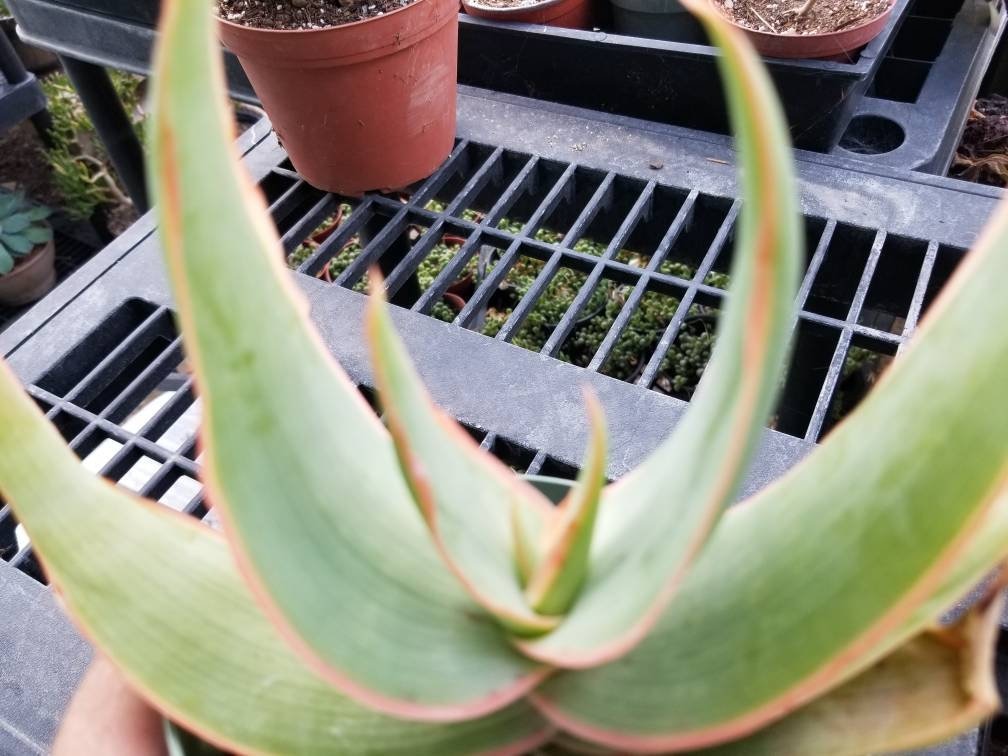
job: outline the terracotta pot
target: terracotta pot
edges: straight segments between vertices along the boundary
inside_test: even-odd
[[[314,187],[346,195],[358,195],[366,191],[400,189],[433,173],[453,148],[455,131],[457,66],[457,0],[417,0],[411,5],[375,18],[322,30],[282,31],[255,29],[220,20],[219,31],[222,42],[238,57],[296,170]]]
[[[26,305],[39,299],[54,287],[56,277],[55,264],[54,243],[51,239],[48,243],[39,246],[26,256],[17,260],[15,267],[8,273],[0,276],[0,305],[14,307]]]
[[[746,33],[759,53],[766,57],[797,59],[828,59],[842,61],[849,60],[853,55],[881,33],[889,19],[895,5],[895,0],[890,1],[888,9],[880,15],[855,27],[837,32],[821,34],[774,34],[769,32],[755,31],[735,22],[724,10],[719,0],[710,0],[716,9],[731,22]]]
[[[527,7],[497,8],[475,5],[466,0],[462,0],[463,9],[469,15],[498,21],[531,23],[570,28],[591,28],[593,24],[593,17],[591,0],[546,0]]]

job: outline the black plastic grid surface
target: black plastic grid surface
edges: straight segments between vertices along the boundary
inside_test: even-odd
[[[296,268],[299,272],[317,277],[356,240],[361,249],[334,279],[334,284],[360,290],[368,268],[376,264],[384,271],[390,301],[415,312],[429,315],[474,259],[496,261],[452,321],[459,326],[480,331],[486,306],[508,283],[508,273],[521,258],[536,261],[539,275],[492,338],[512,342],[526,319],[548,295],[559,270],[577,271],[584,282],[539,350],[542,355],[564,358],[563,348],[583,323],[591,302],[601,294],[625,299],[599,348],[582,367],[608,375],[608,361],[647,295],[663,296],[678,302],[674,313],[644,353],[638,374],[628,379],[639,385],[688,399],[690,395],[666,390],[657,383],[663,360],[698,308],[710,313],[720,307],[726,292],[715,283],[728,272],[740,202],[494,147],[462,141],[442,170],[409,196],[368,195],[362,200],[335,197],[308,187],[291,169],[278,166],[264,182],[287,252],[293,252],[340,204],[353,206],[353,213]],[[794,362],[784,388],[774,428],[790,435],[816,442],[831,425],[831,406],[843,381],[852,379],[844,364],[852,345],[875,354],[882,362],[895,355],[913,331],[918,320],[964,253],[958,248],[807,215],[806,271],[799,295]],[[417,273],[436,245],[447,239],[458,249],[427,287],[421,288]],[[585,241],[605,250],[600,256],[583,251]],[[674,274],[684,268],[694,273],[687,279]]]
[[[129,300],[27,390],[88,469],[147,498],[199,518],[214,519],[205,505],[197,446],[200,406],[169,308],[138,300]],[[491,433],[469,429],[480,445],[520,473],[546,475],[573,479],[578,471],[569,465]],[[41,582],[45,579],[26,537],[7,505],[0,508],[0,558]],[[373,394],[366,386],[359,389],[373,405]]]

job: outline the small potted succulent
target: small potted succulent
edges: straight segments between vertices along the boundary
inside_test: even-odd
[[[277,135],[298,172],[313,186],[345,195],[358,195],[368,190],[397,190],[429,175],[442,163],[454,144],[456,111],[458,5],[456,0],[217,0],[220,39],[238,58],[272,122]]]
[[[904,352],[857,410],[789,474],[743,503],[729,509],[762,436],[783,376],[805,252],[786,125],[768,76],[745,38],[699,0],[690,0],[719,46],[736,131],[744,195],[727,302],[708,370],[677,428],[638,468],[607,487],[608,446],[601,404],[587,394],[587,454],[576,483],[516,477],[431,402],[395,328],[376,270],[365,318],[385,421],[380,420],[311,329],[307,304],[282,264],[282,246],[228,139],[230,120],[209,11],[202,0],[173,0],[158,58],[151,168],[159,225],[182,335],[204,407],[201,462],[208,501],[224,527],[222,532],[91,475],[6,367],[0,364],[0,491],[28,535],[64,606],[102,655],[63,726],[71,755],[112,730],[131,733],[122,753],[198,753],[318,753],[447,756],[537,753],[668,753],[716,747],[716,754],[863,754],[906,750],[947,739],[998,710],[994,660],[1005,572],[990,576],[1008,557],[1007,330],[970,337],[972,323],[1004,321],[1008,306],[999,288],[1008,272],[1008,204],[1004,206]],[[987,577],[985,590],[950,623],[937,620]]]
[[[895,6],[895,0],[860,0],[856,2],[831,2],[827,0],[709,0],[730,21],[744,30],[760,53],[766,57],[848,60],[882,32]]]
[[[528,23],[570,28],[591,28],[594,17],[592,0],[461,0],[465,12],[470,15],[495,21]]]
[[[46,221],[50,214],[50,209],[29,203],[23,194],[15,192],[0,192],[0,306],[20,306],[37,300],[51,289],[55,281],[55,259],[52,229]]]

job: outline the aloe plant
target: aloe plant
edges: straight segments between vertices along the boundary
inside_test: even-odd
[[[400,341],[375,272],[366,321],[386,423],[381,423],[316,337],[282,262],[280,242],[233,152],[210,8],[201,0],[168,2],[157,61],[151,175],[181,330],[203,401],[203,481],[224,535],[89,475],[6,369],[0,370],[0,489],[27,530],[54,586],[80,627],[154,707],[212,745],[247,753],[518,754],[555,742],[558,749],[663,752],[707,748],[734,753],[867,753],[908,748],[950,736],[996,710],[991,658],[1000,610],[994,589],[954,623],[939,627],[935,620],[1008,556],[1008,404],[1003,398],[1008,332],[996,329],[975,340],[972,323],[1004,321],[1008,307],[998,287],[1008,272],[1008,210],[1001,210],[902,355],[856,412],[798,467],[752,499],[728,510],[772,406],[786,360],[803,247],[786,128],[770,82],[748,43],[699,0],[688,0],[718,44],[737,137],[745,199],[727,301],[711,363],[684,418],[667,441],[635,471],[607,487],[604,408],[587,395],[591,438],[580,477],[559,506],[485,454],[429,398]]]
[[[49,217],[51,211],[47,208],[30,203],[22,193],[0,191],[0,276],[11,272],[19,259],[28,256],[39,244],[44,244],[52,239],[52,230],[44,220]]]

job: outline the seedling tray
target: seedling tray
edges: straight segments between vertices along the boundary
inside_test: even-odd
[[[597,5],[603,10],[602,31],[578,30],[527,24],[503,24],[462,15],[460,19],[459,79],[465,84],[722,134],[730,131],[716,64],[717,51],[710,45],[624,36],[605,29],[603,4]],[[895,10],[881,34],[849,62],[802,60],[767,60],[768,67],[781,97],[794,142],[800,148],[826,152],[836,146],[862,94],[866,91],[910,6],[919,0],[897,0]]]
[[[614,456],[608,472],[614,479],[636,464],[668,434],[688,404],[661,386],[663,356],[677,344],[697,306],[716,318],[740,205],[729,149],[667,127],[466,89],[460,97],[459,142],[439,172],[401,196],[338,197],[315,190],[298,178],[266,123],[255,127],[241,139],[247,168],[265,193],[287,252],[296,254],[294,279],[307,296],[322,338],[367,397],[373,380],[362,336],[363,295],[354,291],[371,264],[386,272],[396,323],[437,401],[464,424],[483,446],[519,471],[572,477],[586,442],[581,386],[591,384],[607,408]],[[837,399],[852,389],[847,368],[854,348],[886,359],[897,355],[996,203],[997,192],[961,182],[891,171],[857,172],[800,160],[799,170],[808,241],[794,356],[772,430],[768,428],[743,490],[752,494],[801,458],[828,429]],[[194,437],[199,408],[176,331],[152,217],[147,215],[0,336],[0,350],[38,403],[88,465],[102,474],[179,510],[206,515]],[[655,296],[676,301],[667,321],[648,335],[637,373],[617,376],[608,365],[639,314]],[[39,567],[8,509],[0,512],[0,587],[6,578],[21,595],[30,595],[11,569],[41,580]],[[562,361],[600,290],[622,301],[598,346],[584,365]],[[69,631],[37,672],[0,657],[0,667],[33,697],[53,672],[80,668],[80,642]],[[522,264],[535,271],[498,327],[488,330],[486,304],[499,294]],[[445,296],[471,260],[487,260],[487,267],[450,322],[443,322]],[[561,275],[578,281],[577,294],[549,318],[536,316]],[[14,723],[43,749],[57,722],[28,711]],[[550,333],[534,347],[522,338],[523,326],[544,322]],[[975,752],[976,732],[943,752],[963,756]],[[333,284],[317,278],[327,267]],[[437,268],[424,267],[438,254]]]
[[[989,0],[900,0],[889,27],[851,63],[770,61],[770,66],[789,110],[795,142],[799,147],[868,162],[942,173],[950,161],[971,102],[1004,24],[1002,15],[992,15]],[[629,37],[608,33],[516,24],[497,24],[461,15],[459,77],[463,83],[677,125],[727,133],[727,123],[712,47]],[[147,74],[158,1],[131,3],[119,0],[11,0],[21,35],[34,44],[80,60]],[[235,58],[225,55],[232,96],[254,103],[256,97]]]
[[[833,154],[870,160],[875,163],[942,174],[947,172],[973,102],[1005,27],[1005,14],[984,0],[922,0],[914,3],[854,114]]]

